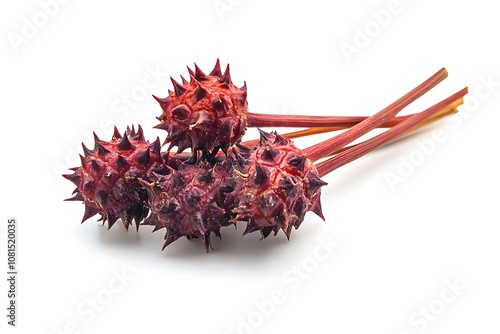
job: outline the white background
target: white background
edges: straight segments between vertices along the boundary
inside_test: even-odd
[[[498,136],[500,81],[498,37],[499,19],[491,1],[401,1],[389,18],[379,13],[391,6],[389,1],[200,1],[73,1],[48,8],[52,16],[45,15],[39,1],[2,2],[0,14],[2,32],[1,97],[2,192],[1,219],[6,226],[7,217],[18,217],[19,252],[18,328],[6,326],[6,280],[0,282],[2,328],[25,333],[277,333],[444,333],[499,332],[500,293],[498,203]],[[185,65],[196,63],[208,73],[219,56],[224,67],[229,61],[235,84],[247,83],[251,112],[332,115],[368,115],[380,110],[445,65],[451,75],[447,80],[404,112],[417,112],[467,85],[472,93],[458,115],[435,124],[412,137],[375,152],[327,176],[322,198],[326,223],[310,213],[288,242],[283,234],[260,241],[257,234],[241,237],[244,225],[223,230],[223,240],[213,239],[214,251],[206,254],[200,242],[181,239],[162,252],[163,231],[151,235],[149,226],[126,233],[118,223],[110,231],[96,223],[96,216],[80,226],[83,204],[64,201],[75,187],[59,175],[79,163],[75,156],[94,129],[108,140],[112,133],[109,124],[114,123],[123,131],[126,125],[141,123],[150,141],[166,133],[152,129],[161,110],[150,94],[165,96],[171,86],[168,77],[188,74]],[[417,142],[432,140],[434,130],[445,136],[424,154]],[[403,163],[417,160],[392,187],[386,177],[400,174]],[[339,245],[331,254],[320,248],[321,260],[313,257],[319,246],[332,240]],[[349,44],[358,49],[347,58],[340,46]],[[128,275],[124,284],[114,280],[117,271]],[[296,141],[302,149],[319,138]],[[281,292],[280,303],[262,302]],[[132,96],[132,107],[124,107],[123,97]],[[0,235],[3,251],[6,244],[5,225]],[[99,311],[91,311],[91,299],[96,297]],[[449,283],[461,286],[455,294],[446,287]],[[156,81],[148,77],[153,69],[161,73]],[[290,270],[296,265],[306,274],[299,276]],[[370,36],[363,38],[359,32],[368,29]],[[27,28],[28,22],[39,25],[35,30]],[[256,303],[267,307],[263,312]]]

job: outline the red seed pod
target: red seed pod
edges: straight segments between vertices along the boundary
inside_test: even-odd
[[[154,97],[159,103],[163,111],[158,120],[162,123],[155,127],[169,132],[165,142],[170,143],[170,148],[177,145],[179,153],[187,148],[191,148],[192,152],[200,151],[215,154],[220,148],[224,151],[241,139],[245,132],[246,128],[248,107],[247,100],[246,84],[240,88],[236,87],[232,82],[228,65],[224,73],[222,73],[218,59],[215,66],[209,75],[204,74],[196,64],[194,72],[188,68],[190,75],[190,82],[182,78],[182,84],[171,78],[174,88],[166,98]]]
[[[157,98],[163,110],[158,128],[167,130],[170,147],[177,146],[180,152],[189,147],[193,153],[182,153],[169,157],[169,152],[161,153],[159,139],[152,143],[145,140],[141,126],[137,130],[128,128],[122,137],[115,127],[114,137],[108,143],[96,137],[93,151],[83,146],[84,154],[81,158],[81,166],[72,168],[73,174],[63,175],[76,185],[73,200],[84,201],[85,211],[82,222],[98,213],[109,228],[120,218],[127,229],[134,219],[138,230],[140,223],[154,226],[154,231],[166,228],[164,247],[181,237],[200,238],[208,253],[211,233],[220,237],[220,228],[244,220],[247,224],[243,234],[259,231],[264,239],[272,232],[276,235],[281,229],[289,239],[293,227],[298,228],[309,210],[322,217],[319,189],[326,184],[320,178],[377,148],[399,138],[424,125],[456,111],[468,90],[465,88],[420,113],[396,117],[401,110],[431,89],[448,75],[444,68],[387,107],[370,117],[319,116],[301,115],[272,115],[247,113],[246,85],[239,89],[230,82],[229,65],[223,74],[218,60],[210,75],[205,75],[195,64],[195,72],[190,70],[190,82],[183,79],[181,85],[173,79],[174,89],[166,99]],[[239,144],[247,126],[268,127],[293,126],[314,128],[299,132],[300,136],[318,133],[317,125],[332,130],[347,129],[340,134],[303,150],[298,149],[291,141],[275,133],[262,132],[255,148]],[[362,142],[346,146],[378,127],[390,127],[386,131]],[[227,154],[217,154],[220,148]]]
[[[143,225],[155,225],[153,232],[166,227],[165,242],[162,249],[181,237],[194,238],[201,238],[207,253],[209,249],[211,232],[220,238],[220,227],[232,224],[231,220],[235,215],[228,209],[234,206],[234,199],[231,195],[234,189],[230,175],[233,168],[230,160],[222,159],[213,164],[205,161],[194,164],[179,162],[177,166],[173,166],[168,175],[158,175],[156,180],[150,183],[142,181],[148,193],[151,212],[150,216],[144,221]]]
[[[95,141],[95,146],[92,151],[83,145],[84,156],[80,156],[82,165],[71,169],[75,173],[62,175],[67,179],[73,182],[76,186],[74,192],[75,196],[66,200],[80,200],[85,204],[85,211],[82,222],[99,213],[104,225],[107,221],[109,229],[121,217],[126,230],[134,219],[138,230],[139,224],[147,215],[149,210],[145,203],[147,199],[147,194],[138,178],[147,179],[152,173],[161,174],[168,172],[165,162],[160,153],[160,142],[158,138],[152,144],[145,140],[142,129],[139,125],[137,132],[133,127],[126,130],[122,137],[116,128],[110,142],[100,140],[94,133]]]
[[[313,163],[289,140],[275,133],[267,133],[260,130],[260,142],[253,148],[248,148],[240,145],[237,149],[232,149],[237,163],[237,170],[234,174],[236,187],[234,193],[239,199],[238,205],[232,211],[237,214],[233,221],[242,220],[248,222],[244,234],[259,230],[264,239],[273,231],[275,236],[281,228],[289,239],[293,227],[298,228],[302,222],[306,213],[311,210],[322,217],[320,201],[320,187],[327,184],[320,179]]]

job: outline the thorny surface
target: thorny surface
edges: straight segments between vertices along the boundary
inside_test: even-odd
[[[156,98],[162,107],[161,124],[156,127],[168,131],[165,143],[170,143],[167,152],[161,152],[159,137],[152,144],[145,140],[142,129],[129,128],[122,136],[116,129],[109,143],[96,137],[93,151],[83,146],[84,154],[81,158],[82,166],[72,168],[73,173],[63,175],[77,186],[71,199],[85,203],[84,221],[97,214],[110,229],[119,218],[127,229],[134,220],[138,230],[140,224],[154,226],[154,231],[166,229],[164,248],[181,237],[200,239],[208,253],[211,234],[221,238],[221,227],[233,225],[238,221],[246,222],[244,234],[259,231],[263,239],[282,230],[289,239],[292,229],[300,227],[308,210],[323,218],[320,201],[320,188],[327,184],[319,178],[341,166],[419,127],[456,111],[467,91],[466,87],[421,113],[395,117],[402,109],[431,89],[447,76],[446,70],[442,69],[397,101],[370,117],[357,117],[283,116],[273,119],[273,115],[259,115],[248,112],[246,84],[241,88],[234,87],[229,72],[229,64],[223,74],[218,59],[214,68],[207,76],[195,64],[195,71],[189,69],[190,81],[183,79],[181,84],[172,79],[174,90],[165,98]],[[289,139],[274,132],[268,133],[260,130],[260,139],[244,145],[240,143],[247,126],[256,124],[278,126],[292,125],[306,127],[321,124],[323,129],[312,128],[290,136],[297,136],[348,128],[345,132],[302,151]],[[385,132],[362,143],[345,146],[376,127],[389,127]],[[177,155],[168,152],[176,145],[178,149]],[[189,147],[192,153],[180,153]]]

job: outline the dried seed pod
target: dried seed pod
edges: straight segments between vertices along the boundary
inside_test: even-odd
[[[152,211],[143,224],[155,226],[154,231],[167,228],[164,247],[181,237],[200,238],[208,252],[212,232],[220,238],[220,228],[244,220],[247,224],[244,234],[259,231],[264,239],[272,232],[276,235],[281,228],[289,239],[293,227],[298,228],[309,210],[322,217],[319,189],[325,184],[320,177],[421,126],[456,111],[467,92],[465,88],[420,113],[391,119],[406,106],[429,90],[446,77],[447,73],[444,68],[389,106],[371,117],[329,117],[257,115],[247,112],[246,86],[239,89],[232,85],[228,67],[223,74],[218,60],[213,72],[206,76],[196,65],[194,72],[190,70],[191,81],[182,80],[182,85],[173,80],[174,89],[165,100],[157,98],[164,110],[158,127],[170,131],[167,140],[180,151],[190,147],[195,154],[181,153],[169,158],[169,153],[161,153],[159,139],[152,143],[145,141],[141,126],[136,130],[128,128],[122,137],[116,129],[111,142],[105,142],[96,137],[94,150],[90,150],[83,146],[82,166],[72,168],[74,174],[63,175],[77,186],[71,199],[83,201],[86,207],[83,221],[98,213],[109,228],[121,217],[126,229],[135,220],[137,226]],[[275,133],[261,132],[260,140],[254,148],[238,144],[246,126],[335,126],[349,129],[341,134],[301,151],[289,140]],[[391,127],[386,131],[363,142],[345,146],[376,127]],[[312,134],[316,129],[309,129],[300,135]],[[197,161],[198,151],[203,151],[202,159]],[[221,148],[227,155],[216,154]]]
[[[320,201],[320,187],[327,184],[320,179],[313,163],[289,140],[275,133],[268,133],[260,131],[260,142],[252,149],[241,146],[232,150],[236,161],[237,171],[233,173],[236,187],[234,193],[240,201],[232,211],[237,214],[233,221],[242,220],[248,222],[244,234],[257,231],[265,238],[272,232],[276,235],[281,228],[289,239],[293,227],[298,228],[302,222],[307,211],[311,210],[322,217]]]
[[[229,177],[233,167],[230,161],[224,159],[211,163],[205,161],[194,164],[179,162],[178,166],[174,167],[168,175],[159,175],[154,182],[142,181],[149,195],[150,216],[144,221],[143,225],[155,225],[153,232],[166,227],[165,243],[163,249],[171,243],[181,237],[194,238],[201,238],[207,252],[210,246],[210,237],[213,232],[220,239],[220,227],[230,225],[234,214],[229,210],[233,205],[234,199],[231,195],[234,189],[231,183],[232,179]]]
[[[171,78],[175,91],[169,91],[169,95],[165,98],[154,97],[159,103],[163,111],[158,120],[162,123],[155,127],[169,132],[165,142],[170,143],[170,148],[177,145],[179,153],[187,148],[191,148],[192,152],[199,151],[206,153],[215,154],[220,148],[226,152],[228,148],[241,139],[246,129],[248,105],[247,100],[246,84],[240,88],[236,87],[232,82],[228,65],[224,73],[222,73],[218,59],[214,68],[208,76],[200,70],[196,64],[194,73],[189,67],[190,81],[183,79],[181,84]]]
[[[104,225],[107,221],[109,229],[121,217],[126,230],[134,219],[138,229],[140,223],[147,215],[149,210],[145,203],[147,199],[147,194],[138,178],[147,179],[152,173],[163,174],[168,172],[167,166],[160,153],[160,142],[158,138],[152,144],[145,140],[142,129],[139,125],[137,132],[133,127],[126,130],[122,137],[116,127],[112,139],[108,142],[101,140],[94,134],[95,140],[95,146],[92,151],[83,145],[84,156],[81,156],[81,166],[73,168],[74,173],[62,175],[67,179],[73,182],[76,186],[73,197],[67,200],[80,200],[85,204],[85,211],[82,222],[99,213]]]

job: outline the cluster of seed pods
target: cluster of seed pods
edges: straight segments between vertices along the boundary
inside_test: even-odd
[[[334,117],[306,116],[273,118],[248,112],[246,83],[239,89],[232,83],[228,65],[223,74],[218,59],[214,69],[207,75],[195,65],[194,71],[188,68],[190,80],[182,79],[182,84],[172,79],[174,90],[169,92],[166,98],[155,97],[162,109],[157,128],[167,131],[168,149],[162,153],[159,137],[152,144],[144,138],[142,127],[128,128],[122,136],[116,128],[110,142],[95,137],[95,147],[91,150],[83,146],[84,154],[81,158],[81,166],[72,168],[73,173],[63,175],[77,186],[71,199],[81,201],[85,204],[84,221],[97,214],[109,229],[120,218],[127,230],[134,220],[138,230],[140,225],[154,225],[154,231],[166,229],[164,248],[181,237],[200,239],[208,253],[212,234],[221,238],[221,228],[241,222],[247,223],[243,234],[259,231],[263,239],[282,230],[288,239],[293,228],[298,229],[307,212],[311,211],[323,218],[320,200],[320,188],[326,184],[320,178],[341,165],[397,137],[432,117],[438,118],[455,111],[467,89],[462,90],[422,113],[399,118],[393,118],[402,108],[429,90],[446,76],[446,71],[442,70],[389,107],[371,117]],[[263,124],[274,126],[313,126],[319,124],[327,129],[348,128],[344,133],[304,150],[297,148],[290,139],[275,132],[270,133],[260,130],[260,138],[250,145],[240,142],[247,127]],[[362,143],[335,156],[347,144],[376,127],[390,127],[385,137]],[[313,162],[332,155],[334,156],[318,164]],[[177,147],[177,153],[170,152],[173,147]],[[181,153],[189,147],[190,153]]]

